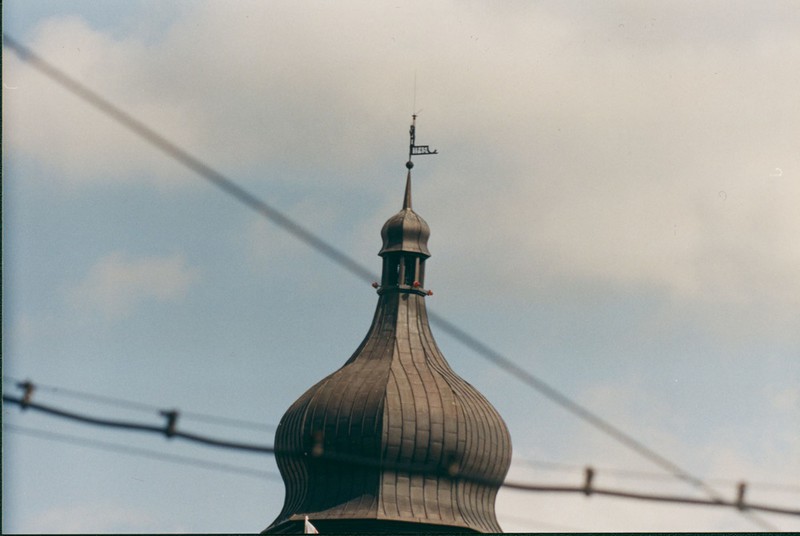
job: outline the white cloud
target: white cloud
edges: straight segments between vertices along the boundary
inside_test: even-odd
[[[167,187],[186,177],[181,167],[109,118],[19,60],[8,48],[4,48],[4,78],[16,90],[3,92],[3,118],[9,128],[6,138],[9,150],[39,159],[45,166],[48,184],[115,183],[145,176],[154,184]],[[37,36],[30,45],[36,53],[76,80],[125,110],[163,135],[192,147],[195,138],[191,122],[186,121],[187,111],[181,104],[152,98],[151,94],[157,91],[158,82],[149,76],[145,67],[147,58],[159,54],[134,38],[118,40],[91,28],[81,18],[50,19],[40,27]]]
[[[479,154],[490,163],[472,161],[462,170],[439,171],[436,198],[456,198],[445,210],[448,227],[433,230],[457,241],[447,253],[465,256],[477,251],[492,263],[489,271],[483,263],[458,258],[452,265],[472,268],[497,291],[512,281],[517,289],[539,291],[573,281],[587,281],[639,291],[658,291],[679,303],[728,305],[736,310],[772,316],[786,334],[800,304],[800,279],[795,276],[800,265],[800,211],[800,153],[795,145],[800,136],[800,111],[789,88],[800,84],[798,73],[786,71],[784,59],[770,59],[766,52],[781,44],[782,53],[800,59],[800,47],[780,26],[771,35],[749,31],[737,41],[733,33],[720,36],[680,34],[680,21],[702,17],[666,8],[667,14],[656,12],[636,18],[637,9],[619,15],[628,27],[647,24],[651,15],[676,26],[646,47],[623,46],[607,12],[599,21],[574,24],[558,41],[565,54],[551,58],[532,50],[530,70],[502,89],[512,114],[487,120],[483,132],[487,140]],[[754,25],[771,14],[736,12],[734,27],[751,16]]]
[[[367,3],[344,6],[251,2],[233,11],[223,2],[195,3],[156,40],[147,31],[114,38],[76,18],[52,19],[41,26],[31,44],[35,50],[173,140],[229,174],[270,181],[334,175],[343,191],[375,182],[375,170],[397,160],[399,178],[405,145],[405,122],[413,100],[414,72],[418,80],[417,108],[422,108],[420,141],[439,148],[442,155],[420,167],[417,181],[428,181],[427,202],[435,203],[438,219],[433,238],[447,236],[454,271],[475,270],[486,288],[536,294],[575,280],[661,294],[681,305],[732,309],[721,333],[753,322],[752,313],[771,320],[770,333],[789,333],[800,302],[800,211],[800,150],[800,107],[796,106],[797,71],[785,67],[800,60],[800,51],[785,4],[720,6],[679,3],[647,8],[623,1],[617,9],[515,4],[487,12],[486,6],[425,5],[424,17],[412,6],[395,10]],[[46,162],[53,182],[110,182],[142,177],[159,185],[177,183],[189,173],[40,76],[5,51],[4,78],[18,90],[3,92],[8,147]]]
[[[180,255],[161,257],[133,258],[123,252],[114,252],[98,260],[90,269],[85,279],[67,291],[68,300],[76,309],[86,311],[97,311],[113,317],[125,316],[141,303],[153,300],[165,302],[178,300],[185,296],[189,288],[199,280],[199,274],[197,270],[186,265],[185,259]]]

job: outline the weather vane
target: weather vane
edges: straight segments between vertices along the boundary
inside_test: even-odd
[[[428,145],[415,145],[415,125],[417,114],[412,114],[412,122],[409,133],[410,135],[409,158],[405,166],[410,170],[413,168],[412,156],[417,155],[427,155],[438,154],[438,150],[430,150]]]

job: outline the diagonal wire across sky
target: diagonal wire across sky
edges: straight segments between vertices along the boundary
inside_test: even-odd
[[[146,141],[159,150],[205,179],[242,204],[258,213],[357,277],[369,283],[378,278],[373,272],[344,252],[326,241],[276,208],[262,200],[223,174],[157,132],[93,90],[60,70],[11,37],[3,34],[3,44],[9,47],[24,61],[49,78]],[[676,477],[701,490],[713,500],[724,501],[722,495],[702,480],[574,400],[435,312],[429,312],[430,322],[475,352],[578,418]],[[743,511],[743,515],[762,528],[768,530],[778,530],[751,512]]]

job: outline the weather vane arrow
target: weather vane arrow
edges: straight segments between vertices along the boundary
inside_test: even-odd
[[[409,132],[410,136],[409,157],[406,167],[410,170],[413,167],[412,156],[417,155],[427,155],[438,154],[438,150],[431,150],[428,145],[415,145],[415,125],[417,114],[412,114],[412,123]]]

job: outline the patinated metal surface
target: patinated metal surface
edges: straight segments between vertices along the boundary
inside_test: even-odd
[[[309,389],[286,411],[276,434],[277,461],[286,486],[285,506],[267,532],[302,532],[303,517],[307,514],[321,532],[475,531],[500,532],[494,509],[496,494],[510,465],[511,443],[506,426],[492,405],[472,386],[452,371],[436,344],[430,329],[425,305],[424,266],[427,256],[428,226],[411,208],[409,176],[403,210],[387,222],[382,232],[384,269],[375,316],[365,339],[344,366]]]
[[[409,170],[406,183],[406,191],[402,210],[387,220],[381,231],[383,246],[379,254],[383,255],[390,252],[401,252],[417,253],[430,258],[430,253],[427,246],[427,242],[430,235],[430,228],[423,218],[413,211],[411,205],[411,183]]]

